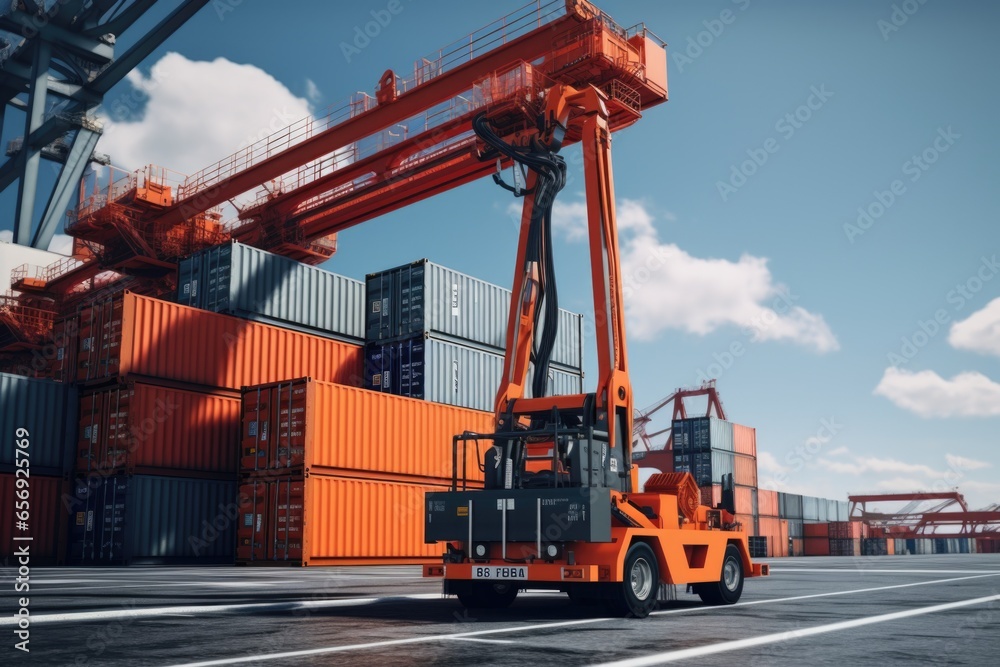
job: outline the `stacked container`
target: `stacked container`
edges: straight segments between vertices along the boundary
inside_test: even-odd
[[[0,494],[5,510],[0,520],[0,562],[8,562],[18,547],[28,544],[33,564],[50,564],[61,562],[64,548],[66,517],[62,502],[72,464],[73,448],[72,443],[76,420],[77,400],[75,387],[45,379],[30,379],[22,376],[0,373],[0,477]],[[26,512],[25,519],[20,518],[19,512]],[[31,541],[14,539],[30,537]]]
[[[231,562],[234,557],[241,386],[307,373],[336,382],[360,382],[362,346],[334,339],[329,331],[322,336],[150,298],[125,291],[93,302],[79,310],[74,373],[80,385],[80,417],[74,454],[77,472],[72,491],[69,558],[78,563],[126,564],[142,562]],[[275,280],[277,262],[267,259],[255,264],[249,259],[254,253],[239,251],[240,261],[226,264],[241,271],[199,273],[187,285],[198,285],[219,304],[226,293],[230,304],[243,304],[266,291],[253,281]],[[360,298],[355,284],[353,318],[354,334],[360,333]],[[288,305],[287,312],[307,310],[306,304],[286,294],[295,307]],[[223,251],[214,248],[206,256],[217,261]],[[307,295],[309,300],[326,294],[325,287]],[[225,256],[231,259],[235,245],[229,244]],[[275,313],[262,308],[265,318]]]
[[[511,291],[424,260],[369,275],[366,280],[365,315],[365,363],[364,386],[368,389],[479,410],[492,410],[501,378],[511,295]],[[582,394],[582,316],[560,309],[556,341],[547,380],[547,395]]]
[[[766,555],[770,557],[782,557],[788,555],[788,548],[789,528],[788,521],[780,518],[778,492],[759,488],[756,493],[757,521],[757,534],[766,540]]]
[[[454,459],[453,437],[466,431],[492,433],[493,419],[491,414],[303,378],[245,388],[242,397],[237,562],[245,564],[284,563],[298,565],[404,562],[426,562],[440,557],[440,546],[423,542],[423,500],[425,491],[449,489],[453,472],[473,485],[482,484],[478,464],[491,442],[485,440]]]

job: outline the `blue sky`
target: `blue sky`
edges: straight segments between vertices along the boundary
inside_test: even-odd
[[[644,406],[706,375],[715,376],[731,420],[757,427],[762,483],[779,482],[779,488],[843,499],[848,492],[959,487],[976,506],[1000,501],[997,448],[1000,410],[1000,300],[1000,270],[991,262],[1000,252],[993,194],[996,181],[998,79],[989,67],[999,60],[1000,5],[984,2],[853,1],[821,3],[769,0],[645,2],[603,1],[598,5],[625,27],[642,21],[669,44],[670,101],[614,137],[613,160],[629,275],[657,252],[661,259],[630,305],[630,360],[637,406]],[[380,0],[349,3],[301,2],[290,12],[268,3],[222,0],[206,7],[141,66],[148,95],[135,95],[128,81],[110,92],[106,103],[131,100],[121,134],[98,147],[126,167],[154,161],[182,171],[208,165],[281,118],[341,104],[354,91],[371,91],[386,67],[406,76],[415,60],[518,8],[519,3],[410,2],[348,63],[341,45],[388,3]],[[510,284],[516,240],[508,196],[487,179],[340,234],[340,251],[326,268],[355,277],[424,256],[499,284]],[[563,194],[557,255],[562,306],[589,311],[583,245],[573,239],[582,179],[580,173]],[[151,70],[170,51],[175,72],[195,74],[153,86]],[[755,341],[747,327],[770,310],[777,317]],[[170,127],[151,135],[148,124],[169,117]],[[3,140],[19,134],[11,113]],[[3,210],[14,210],[9,191],[0,200]],[[217,58],[253,68],[227,69]],[[859,207],[873,218],[858,225]]]

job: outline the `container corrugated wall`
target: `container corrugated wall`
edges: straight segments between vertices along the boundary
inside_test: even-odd
[[[323,468],[370,472],[447,480],[452,478],[453,437],[466,431],[493,433],[493,414],[305,379],[248,388],[243,393],[242,472],[246,474],[263,470],[302,469],[314,474]],[[477,466],[481,456],[470,445],[465,476],[470,479],[482,479]],[[484,441],[481,450],[490,444]]]
[[[92,476],[86,480],[77,480],[75,492],[76,501],[71,508],[69,558],[75,563],[126,564],[141,562],[231,562],[234,557],[236,520],[238,516],[235,481],[226,481],[140,475],[131,476],[119,475],[108,477]]]
[[[133,471],[138,468],[163,468],[182,476],[191,471],[235,475],[237,470],[240,426],[240,400],[234,397],[190,391],[138,382],[129,383],[95,391],[85,391],[80,401],[80,420],[76,448],[76,469],[78,473],[93,471]]]
[[[27,429],[29,445],[28,452],[32,473],[39,475],[59,475],[67,472],[72,464],[73,436],[76,430],[77,394],[75,387],[45,379],[32,379],[0,372],[0,466],[10,467],[15,465],[15,431],[20,428]]]
[[[478,410],[492,411],[503,372],[503,355],[434,338],[417,338],[405,341],[389,343],[369,343],[365,349],[366,368],[364,378],[365,388]],[[549,367],[548,395],[568,395],[583,393],[583,373],[573,373]],[[533,365],[529,370],[528,380],[529,393],[533,370]]]
[[[48,477],[35,474],[33,469],[29,481],[29,530],[16,530],[14,504],[18,478],[12,473],[0,473],[0,496],[3,500],[4,511],[0,517],[0,562],[8,561],[20,545],[30,545],[31,565],[53,564],[61,561],[63,544],[66,532],[66,518],[61,497],[66,489],[66,483],[61,477]],[[31,542],[13,541],[14,536],[22,537],[27,536],[32,538]]]
[[[360,385],[362,366],[362,348],[356,345],[171,303],[127,292],[109,302],[100,302],[81,313],[81,334],[77,376],[80,381],[100,380],[120,375],[135,374],[211,387],[235,389],[295,377],[310,376],[320,380]]]
[[[301,327],[312,332],[349,338],[358,341],[364,339],[364,283],[278,255],[236,242],[232,242],[199,252],[181,261],[178,271],[178,302],[190,306],[262,320],[284,326]]]
[[[512,291],[425,260],[411,264],[368,275],[366,279],[366,340],[370,342],[395,340],[422,334],[454,339],[499,350],[504,350]],[[560,309],[556,341],[552,356],[552,362],[571,370],[581,369],[583,364],[582,315]]]

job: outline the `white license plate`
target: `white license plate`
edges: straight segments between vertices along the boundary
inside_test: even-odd
[[[472,578],[477,579],[510,580],[524,580],[528,578],[528,573],[527,566],[486,566],[474,565],[472,569]]]

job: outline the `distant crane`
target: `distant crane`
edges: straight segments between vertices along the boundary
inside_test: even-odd
[[[651,433],[646,429],[653,420],[653,415],[672,403],[673,409],[671,424],[674,420],[689,418],[683,399],[703,396],[707,396],[708,402],[705,416],[714,416],[720,419],[726,420],[724,408],[715,386],[716,380],[712,379],[703,383],[698,387],[678,388],[673,393],[650,406],[644,409],[635,411],[633,427],[633,444],[641,442],[647,451],[666,450],[672,450],[672,428],[668,427]],[[663,447],[655,447],[652,439],[667,433],[667,439]]]
[[[943,492],[926,492],[850,495],[851,517],[862,520],[870,526],[884,529],[888,536],[899,539],[946,537],[957,535],[1000,537],[1000,506],[995,504],[980,510],[970,510],[963,495],[955,490]],[[868,503],[907,503],[896,511],[888,512],[868,511]],[[958,528],[957,534],[953,529]]]

